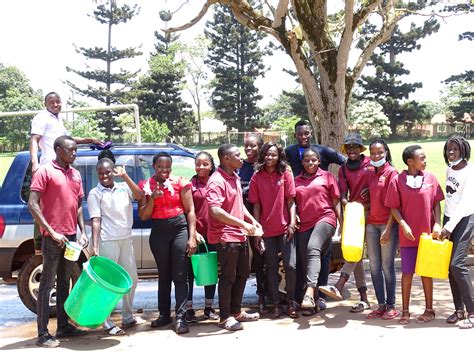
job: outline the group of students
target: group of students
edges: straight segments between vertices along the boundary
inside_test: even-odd
[[[188,323],[197,321],[193,305],[193,276],[189,258],[199,247],[199,242],[206,241],[210,250],[217,251],[220,270],[218,285],[219,315],[213,307],[216,286],[205,286],[205,318],[215,320],[220,327],[233,331],[243,329],[242,322],[258,320],[261,313],[269,312],[267,305],[272,305],[271,316],[278,319],[284,311],[292,318],[317,312],[325,307],[324,295],[340,299],[345,282],[353,272],[362,299],[350,311],[358,312],[369,308],[363,265],[346,262],[336,285],[327,285],[332,238],[338,226],[343,225],[341,206],[353,201],[363,203],[367,214],[366,240],[372,279],[379,307],[368,314],[368,318],[392,319],[400,315],[395,306],[395,254],[399,244],[402,264],[402,313],[398,323],[406,324],[410,321],[409,302],[419,239],[422,232],[432,232],[435,237],[452,239],[454,246],[449,276],[456,311],[446,320],[463,328],[473,327],[474,313],[472,285],[465,261],[473,232],[474,211],[469,202],[474,196],[473,169],[469,164],[470,148],[468,141],[458,136],[450,137],[443,150],[448,169],[444,228],[441,228],[440,202],[445,197],[434,175],[425,171],[426,157],[421,147],[416,145],[405,148],[402,158],[408,168],[399,174],[392,165],[389,147],[380,138],[369,143],[369,157],[362,153],[367,150],[358,134],[348,133],[341,150],[348,158],[330,148],[310,143],[311,127],[306,121],[300,121],[294,126],[297,143],[284,149],[272,142],[264,143],[259,135],[249,135],[245,141],[246,160],[241,159],[239,147],[226,143],[218,148],[219,166],[215,165],[212,156],[206,152],[197,153],[195,160],[196,175],[190,180],[172,175],[172,157],[164,151],[153,157],[154,176],[135,184],[121,167],[115,166],[113,156],[107,151],[102,152],[97,164],[98,184],[89,194],[88,202],[92,227],[92,253],[113,259],[124,267],[133,278],[132,291],[124,298],[121,328],[108,318],[103,327],[112,335],[125,335],[125,328],[145,323],[143,319],[133,316],[132,307],[137,278],[131,234],[133,220],[132,200],[139,200],[139,218],[153,220],[149,243],[159,271],[158,292],[159,317],[150,323],[154,329],[171,323],[171,285],[175,287],[175,330],[178,335],[189,332]],[[54,142],[55,160],[39,168],[32,179],[29,207],[43,234],[42,254],[44,262],[38,300],[38,346],[55,347],[60,344],[47,330],[47,297],[58,273],[58,336],[80,335],[85,333],[69,324],[63,306],[67,293],[67,275],[71,268],[70,262],[60,257],[65,242],[76,239],[76,226],[82,230],[80,240],[85,247],[88,242],[84,229],[81,202],[84,195],[79,174],[71,165],[75,158],[76,144],[74,138],[62,134]],[[260,312],[247,313],[241,309],[242,297],[249,272],[249,245],[253,252],[252,263],[256,272]],[[422,277],[427,310],[415,319],[425,323],[434,319],[432,278]],[[283,256],[288,306],[280,307],[278,267],[279,252]],[[330,164],[341,165],[337,179],[327,170]],[[69,201],[66,205],[48,201],[54,196],[55,201]],[[113,176],[121,177],[125,182],[114,182]]]

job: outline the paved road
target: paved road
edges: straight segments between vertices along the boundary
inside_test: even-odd
[[[171,328],[156,330],[144,325],[128,332],[128,337],[110,337],[101,330],[94,330],[84,337],[66,340],[61,343],[61,354],[66,353],[90,350],[100,354],[128,352],[159,353],[170,350],[174,352],[196,354],[223,353],[238,354],[247,353],[252,354],[261,349],[265,352],[292,352],[309,350],[316,353],[323,352],[329,354],[388,354],[404,352],[412,353],[422,351],[427,355],[461,351],[471,353],[474,349],[474,330],[459,330],[456,326],[448,325],[444,320],[453,310],[448,280],[435,280],[435,309],[437,316],[436,320],[428,324],[417,324],[414,320],[407,326],[398,325],[396,321],[366,320],[366,314],[349,314],[349,307],[357,300],[355,287],[351,281],[348,285],[348,292],[353,296],[341,302],[329,302],[327,310],[311,317],[302,317],[296,320],[285,317],[275,320],[264,318],[257,322],[245,324],[245,330],[233,334],[216,327],[214,322],[204,321],[191,325],[189,335],[177,336]],[[50,350],[38,348],[34,345],[36,334],[35,315],[30,312],[20,303],[15,286],[0,283],[0,349],[18,353],[40,354]],[[156,280],[146,280],[139,283],[136,306],[144,309],[143,318],[151,320],[157,316],[156,307]],[[412,291],[413,297],[411,311],[413,316],[424,310],[423,294],[419,277],[415,277],[415,281]],[[252,308],[256,301],[255,292],[255,280],[250,278],[247,284],[244,301],[247,307]],[[197,308],[203,308],[203,288],[196,288]],[[369,293],[371,302],[375,305],[375,297],[370,284]],[[332,274],[329,281],[335,282],[337,276]],[[400,295],[400,280],[398,280],[397,296]],[[51,320],[51,330],[55,330],[55,321]],[[471,268],[471,278],[474,277],[474,268]]]

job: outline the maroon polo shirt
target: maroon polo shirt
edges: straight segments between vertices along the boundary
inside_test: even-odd
[[[75,235],[77,231],[78,202],[84,195],[80,173],[75,169],[69,166],[66,170],[60,167],[54,159],[52,163],[41,166],[33,176],[30,189],[41,193],[40,206],[42,212],[46,220],[53,230],[64,235]],[[40,232],[45,233],[42,227]]]
[[[410,227],[415,238],[415,241],[411,241],[406,238],[403,233],[403,229],[399,227],[399,239],[401,247],[417,247],[419,243],[419,238],[422,233],[431,233],[434,222],[433,211],[434,205],[444,199],[444,195],[435,176],[428,172],[419,172],[423,177],[423,182],[420,188],[414,189],[406,185],[407,177],[407,171],[405,170],[394,177],[390,182],[385,200],[385,205],[390,208],[398,209],[404,219]]]
[[[259,221],[263,228],[264,233],[263,237],[274,237],[286,233],[290,218],[289,212],[287,206],[287,199],[296,196],[294,180],[292,173],[287,170],[282,174],[276,171],[270,174],[264,169],[254,174],[251,179],[248,199],[250,203],[260,203],[260,219]]]
[[[339,191],[335,177],[330,173],[319,168],[314,176],[309,177],[305,177],[303,173],[295,178],[297,211],[300,218],[300,226],[299,231],[304,232],[314,227],[317,223],[324,222],[328,223],[335,227],[337,220],[334,207],[333,200],[340,197]]]
[[[342,167],[338,170],[338,185],[340,193],[346,193],[349,202],[358,202],[364,205],[365,209],[368,209],[369,205],[368,199],[364,200],[361,196],[362,189],[368,188],[368,177],[367,170],[370,165],[370,158],[364,157],[360,165],[356,170],[352,170],[347,167],[347,163]]]
[[[244,220],[244,210],[241,184],[239,176],[235,172],[231,175],[227,174],[220,166],[211,176],[208,182],[208,186],[206,195],[206,199],[209,207],[219,207],[234,217]],[[243,242],[247,239],[243,230],[239,227],[223,224],[209,215],[208,228],[208,242],[215,245],[221,241],[228,242]]]
[[[368,179],[370,199],[370,207],[367,219],[367,224],[382,225],[387,224],[390,214],[390,209],[385,204],[385,199],[390,181],[398,174],[396,169],[388,163],[385,163],[382,167],[378,168],[371,166],[368,169]]]
[[[209,179],[206,183],[199,180],[195,175],[191,180],[193,201],[194,203],[196,218],[196,231],[207,238],[208,232],[209,209],[206,198],[206,193],[208,185]]]

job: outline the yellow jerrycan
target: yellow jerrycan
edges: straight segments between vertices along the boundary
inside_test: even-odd
[[[415,271],[417,275],[440,279],[447,279],[448,275],[449,267],[453,246],[452,242],[446,239],[442,241],[433,239],[431,234],[424,233],[420,236]]]
[[[357,262],[362,259],[363,253],[365,230],[365,215],[364,206],[357,202],[348,202],[344,209],[344,215],[342,233],[342,244],[341,244],[343,256],[346,261],[353,262]]]

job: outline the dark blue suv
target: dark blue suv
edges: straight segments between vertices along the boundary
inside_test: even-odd
[[[31,166],[29,152],[21,152],[16,155],[6,176],[0,191],[0,278],[11,278],[14,272],[18,272],[17,284],[19,296],[27,308],[36,313],[36,301],[42,267],[42,256],[34,256],[33,235],[33,219],[28,209],[27,204],[31,179]],[[195,174],[194,165],[195,152],[174,144],[127,144],[125,145],[116,145],[111,149],[115,156],[118,164],[124,166],[128,174],[135,182],[148,178],[154,174],[152,159],[155,154],[162,151],[168,151],[173,156],[173,174],[189,178]],[[148,244],[151,222],[142,222],[138,217],[137,206],[134,202],[134,221],[132,234],[136,259],[139,275],[149,274],[157,275],[156,265]],[[86,200],[88,192],[97,185],[98,179],[95,168],[97,161],[98,152],[87,148],[79,147],[74,167],[80,171],[86,196],[83,203],[85,222],[89,225],[89,218]],[[73,280],[77,278],[81,272],[80,265],[89,257],[85,250],[74,271]],[[55,289],[50,296],[51,313],[55,314]],[[92,235],[88,225],[88,236]]]

